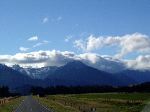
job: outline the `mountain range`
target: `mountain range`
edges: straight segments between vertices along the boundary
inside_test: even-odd
[[[11,67],[5,66],[7,65],[0,64],[0,85],[2,86],[6,86],[10,87],[12,91],[25,91],[26,88],[33,86],[39,86],[44,87],[61,85],[70,86],[76,86],[95,85],[104,85],[119,86],[123,86],[137,84],[150,81],[150,71],[131,70],[127,69],[117,73],[112,73],[100,70],[89,66],[79,61],[71,61],[73,62],[68,62],[66,65],[58,67],[54,66],[51,66],[39,68],[25,68],[18,66],[20,65],[15,65]]]

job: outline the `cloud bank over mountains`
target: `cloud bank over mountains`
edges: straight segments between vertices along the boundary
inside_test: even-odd
[[[149,70],[150,70],[150,55],[142,55],[138,56],[135,60],[127,60],[126,63],[129,68],[139,69],[144,70],[144,69]]]
[[[98,54],[94,53],[90,53],[76,54],[73,52],[66,51],[60,52],[62,51],[51,50],[53,51],[41,51],[26,53],[18,53],[14,55],[0,55],[0,62],[8,65],[11,66],[15,64],[18,64],[24,67],[28,67],[30,66],[35,67],[54,66],[61,66],[71,61],[76,60],[82,61],[84,63],[100,70],[105,70],[109,72],[117,72],[127,68],[140,69],[150,69],[150,55],[142,56],[137,57],[135,60],[122,60],[116,59],[112,57],[108,56],[102,56]]]
[[[18,64],[23,67],[35,67],[56,66],[61,66],[71,61],[76,60],[82,61],[84,63],[88,65],[98,69],[112,72],[116,72],[120,70],[120,71],[127,68],[133,69],[150,70],[150,37],[144,34],[138,33],[134,33],[132,34],[128,34],[121,36],[102,36],[96,37],[92,35],[91,35],[86,39],[82,39],[74,40],[73,45],[77,48],[82,50],[84,52],[77,54],[74,52],[69,51],[49,50],[45,50],[47,51],[41,50],[32,52],[24,53],[17,53],[13,55],[0,55],[0,63],[3,63],[9,66],[11,66],[15,64]],[[118,48],[117,51],[113,51],[118,53],[112,55],[114,56],[104,55],[106,54],[101,55],[97,53],[93,53],[94,50],[100,50],[104,48],[102,47],[104,47],[108,46],[111,48],[116,47],[114,48]],[[123,57],[131,53],[136,53],[138,54],[136,58],[131,60],[130,58],[126,59]],[[43,41],[35,44],[33,47],[37,47],[50,42],[46,40]],[[28,41],[37,41],[39,38],[36,36],[34,36],[30,38],[29,37]],[[20,47],[20,51],[27,51],[29,48],[24,47]],[[69,42],[71,41],[66,41]]]

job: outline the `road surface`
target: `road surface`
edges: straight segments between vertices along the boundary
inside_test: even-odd
[[[32,98],[32,96],[27,96],[25,99],[14,112],[54,112],[52,111],[51,111],[45,107],[41,105],[38,101]]]

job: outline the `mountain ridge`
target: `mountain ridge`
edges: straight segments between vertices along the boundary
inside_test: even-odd
[[[23,68],[19,66],[8,67],[8,66],[0,64],[0,85],[4,85],[9,86],[9,87],[15,89],[16,87],[18,91],[23,89],[20,88],[27,88],[31,86],[38,86],[45,87],[61,85],[68,86],[77,86],[96,85],[101,85],[120,86],[124,86],[128,85],[141,83],[150,81],[150,73],[148,70],[146,73],[144,72],[134,70],[134,72],[130,70],[126,70],[115,74],[108,73],[89,66],[80,61],[72,61],[61,67],[45,67],[38,69],[40,68],[27,68],[28,71],[35,73],[34,76],[36,73],[40,73],[38,75],[34,77],[29,74],[26,74],[26,72],[24,72]],[[39,75],[43,75],[45,77],[40,78],[39,79]],[[138,74],[142,74],[142,73],[145,73],[144,76]],[[24,86],[29,85],[26,87]]]

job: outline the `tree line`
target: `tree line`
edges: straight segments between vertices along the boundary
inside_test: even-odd
[[[12,93],[9,91],[9,87],[5,86],[0,86],[0,98],[7,97],[13,96],[11,97],[15,96],[19,96],[21,94],[16,93]]]
[[[46,95],[55,94],[75,94],[90,93],[99,93],[114,92],[128,92],[126,93],[135,92],[150,92],[150,82],[146,82],[148,83],[144,83],[137,85],[133,85],[121,87],[105,86],[74,86],[76,87],[70,86],[61,86],[49,87],[45,88],[39,87],[33,87],[31,88],[31,92],[33,95],[37,95],[37,94],[42,96]]]
[[[8,97],[10,95],[9,90],[9,88],[5,86],[1,86],[3,87],[0,87],[0,97]]]
[[[146,82],[146,83],[139,84],[137,85],[133,85],[121,87],[105,86],[100,86],[94,85],[96,86],[55,86],[43,88],[44,87],[32,87],[31,85],[31,87],[28,94],[26,94],[26,95],[30,94],[43,96],[46,95],[63,94],[74,94],[91,93],[99,93],[116,92],[125,92],[129,93],[134,92],[150,92],[150,82]],[[0,98],[2,97],[17,96],[21,94],[18,93],[12,93],[10,92],[8,87],[6,86],[0,86]]]

